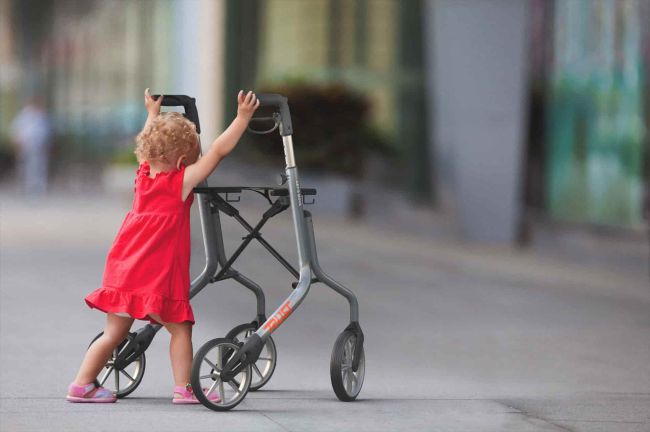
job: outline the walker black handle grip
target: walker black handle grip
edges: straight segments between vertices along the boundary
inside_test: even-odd
[[[198,113],[196,106],[196,99],[185,95],[163,95],[162,106],[182,106],[188,119],[194,123],[196,128],[196,132],[200,134],[200,125]],[[152,95],[153,100],[157,100],[161,95]]]
[[[260,103],[260,108],[269,107],[273,108],[275,110],[279,111],[281,123],[280,126],[280,135],[285,136],[292,135],[293,131],[290,112],[288,103],[288,99],[284,96],[277,94],[269,94],[261,93],[256,95]]]

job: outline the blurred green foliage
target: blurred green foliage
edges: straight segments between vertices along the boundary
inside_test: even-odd
[[[112,155],[110,162],[117,165],[137,165],[137,159],[135,155],[133,146],[126,148],[120,148],[115,151]]]
[[[315,84],[293,79],[279,85],[259,87],[259,93],[277,93],[288,97],[294,132],[293,136],[298,166],[303,169],[319,172],[336,173],[355,178],[363,177],[368,154],[372,153],[389,157],[396,156],[396,151],[390,140],[378,130],[371,125],[370,118],[371,103],[365,95],[341,84]],[[253,145],[249,147],[252,153],[251,157],[261,162],[269,161],[269,157],[275,158],[281,157],[283,150],[279,134],[275,132],[268,135],[256,135],[248,134],[247,140],[252,141]],[[269,129],[273,122],[254,121],[250,126],[257,130]],[[269,140],[273,140],[273,145],[269,145]]]

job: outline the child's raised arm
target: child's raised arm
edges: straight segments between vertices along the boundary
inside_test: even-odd
[[[154,118],[158,116],[160,112],[160,108],[163,100],[163,96],[161,94],[156,101],[153,99],[150,93],[150,89],[146,87],[144,94],[144,103],[146,110],[147,108],[148,115],[147,119],[143,128],[143,130],[149,125]]]
[[[209,149],[197,162],[186,167],[184,174],[182,197],[183,200],[191,193],[192,189],[208,177],[218,165],[222,159],[232,151],[245,131],[248,124],[259,104],[255,94],[250,91],[245,95],[241,90],[238,95],[238,105],[237,116],[226,130],[214,141]]]

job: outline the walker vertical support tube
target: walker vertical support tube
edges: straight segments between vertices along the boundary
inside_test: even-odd
[[[288,298],[269,318],[258,330],[256,334],[263,341],[298,307],[308,293],[311,282],[311,273],[306,222],[303,211],[303,204],[293,150],[292,135],[284,135],[283,140],[286,164],[286,171],[288,187],[297,246],[299,271],[299,279],[296,287]]]
[[[260,327],[257,331],[247,339],[234,358],[227,362],[221,373],[222,380],[229,381],[247,365],[253,363],[257,360],[266,340],[302,302],[309,290],[311,282],[311,273],[307,232],[305,218],[303,211],[303,200],[300,189],[292,139],[292,127],[287,98],[276,94],[259,94],[260,107],[270,107],[279,110],[280,116],[279,130],[282,137],[286,164],[286,172],[289,194],[291,211],[294,224],[298,254],[299,280],[294,290],[290,295]]]
[[[309,263],[308,253],[309,253],[306,243],[307,237],[303,209],[303,198],[300,192],[300,187],[298,177],[298,173],[294,158],[292,137],[290,136],[283,136],[283,141],[285,152],[285,158],[287,163],[286,172],[291,208],[292,217],[293,219],[297,245],[299,268],[303,267]]]
[[[189,297],[191,299],[205,287],[218,268],[219,260],[219,255],[223,249],[223,243],[221,236],[220,222],[218,218],[218,214],[213,214],[209,199],[206,194],[198,194],[198,202],[200,223],[206,259],[206,263],[203,270],[196,278],[191,281]],[[184,106],[186,113],[190,116],[190,120],[194,122],[199,133],[200,129],[198,119],[198,114],[195,107],[193,98],[191,98],[191,104]],[[205,180],[198,186],[207,187],[207,180]],[[199,149],[202,149],[199,136]]]
[[[196,278],[191,281],[189,297],[191,299],[203,289],[208,283],[210,279],[215,273],[218,266],[218,252],[217,247],[215,222],[211,213],[209,201],[205,195],[199,194],[198,196],[199,214],[205,253],[206,255],[206,263],[202,271]]]

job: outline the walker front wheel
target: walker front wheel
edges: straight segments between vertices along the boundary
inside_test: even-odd
[[[117,398],[124,398],[135,390],[141,382],[145,371],[146,361],[145,353],[143,353],[131,363],[120,369],[116,369],[114,362],[117,357],[124,347],[135,337],[136,333],[129,333],[126,339],[117,346],[113,351],[109,359],[97,378],[99,385],[116,394]],[[94,338],[89,346],[102,336],[103,331]]]
[[[255,391],[263,387],[270,379],[275,369],[277,361],[277,352],[276,345],[270,335],[266,340],[259,357],[257,361],[251,365],[253,373],[250,390]],[[257,330],[257,326],[253,323],[246,323],[236,327],[227,333],[226,339],[230,339],[237,343],[243,342]]]
[[[240,345],[230,339],[218,338],[209,341],[198,350],[193,361],[191,375],[191,383],[195,396],[205,407],[217,411],[226,411],[232,409],[244,399],[250,387],[252,376],[252,369],[250,365],[246,367],[230,381],[222,381],[221,376],[222,367],[240,350]],[[214,395],[219,396],[216,401]]]
[[[365,373],[365,358],[363,346],[359,349],[359,353],[355,352],[356,336],[354,332],[347,330],[340,334],[335,343],[333,348],[330,366],[330,375],[333,389],[337,397],[342,401],[354,401],[362,389]],[[356,371],[353,370],[352,366],[355,356],[359,356],[359,363]]]

